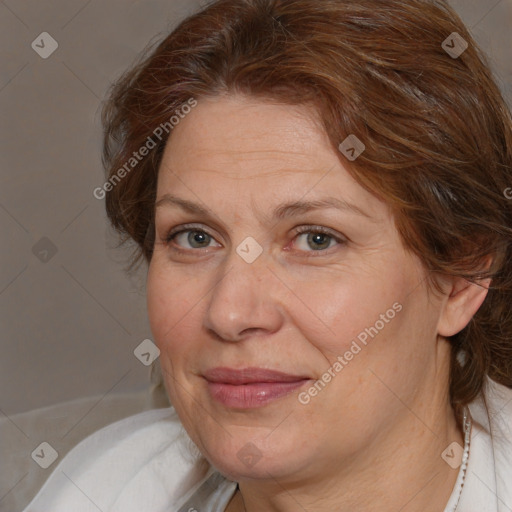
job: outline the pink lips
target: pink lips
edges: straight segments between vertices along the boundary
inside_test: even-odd
[[[203,375],[207,382],[209,391],[213,398],[227,407],[245,409],[261,407],[270,402],[289,394],[309,381],[309,377],[288,374],[272,370],[257,368],[247,368],[239,370],[219,367],[206,371]]]

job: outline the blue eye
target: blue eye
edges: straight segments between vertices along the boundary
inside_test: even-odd
[[[325,249],[330,247],[330,243],[335,240],[331,237],[323,233],[311,232],[307,233],[303,233],[299,235],[298,240],[306,235],[305,241],[308,247],[316,251]]]
[[[209,247],[211,242],[215,240],[213,237],[201,229],[187,229],[181,231],[169,234],[166,239],[167,244],[174,240],[180,247],[195,249],[200,249]],[[185,246],[188,242],[189,247]]]
[[[297,239],[299,242],[298,249],[307,252],[315,251],[316,252],[320,252],[330,248],[337,243],[344,243],[344,241],[338,237],[324,231],[324,229],[307,227],[298,233]]]

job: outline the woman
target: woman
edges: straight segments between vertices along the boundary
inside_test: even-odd
[[[444,511],[475,512],[512,510],[512,204],[503,194],[512,181],[512,125],[509,112],[471,36],[457,16],[444,2],[433,0],[324,0],[219,0],[185,21],[117,83],[104,110],[106,183],[95,195],[105,194],[108,217],[123,237],[135,241],[138,255],[148,264],[147,291],[149,316],[172,409],[141,414],[95,433],[65,458],[28,510],[191,511]]]

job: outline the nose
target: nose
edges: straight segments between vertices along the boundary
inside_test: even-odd
[[[204,327],[224,341],[237,342],[255,334],[261,335],[274,333],[279,330],[283,323],[283,311],[279,297],[279,290],[282,286],[268,267],[263,254],[255,261],[251,263],[245,262],[234,250],[232,255],[224,268],[225,274],[221,276],[212,291],[204,318]]]

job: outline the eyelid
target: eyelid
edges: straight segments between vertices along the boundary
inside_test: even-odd
[[[295,234],[299,234],[311,232],[325,234],[330,236],[336,240],[340,242],[347,242],[348,238],[340,233],[337,232],[329,228],[323,226],[315,225],[306,225],[295,228]]]

